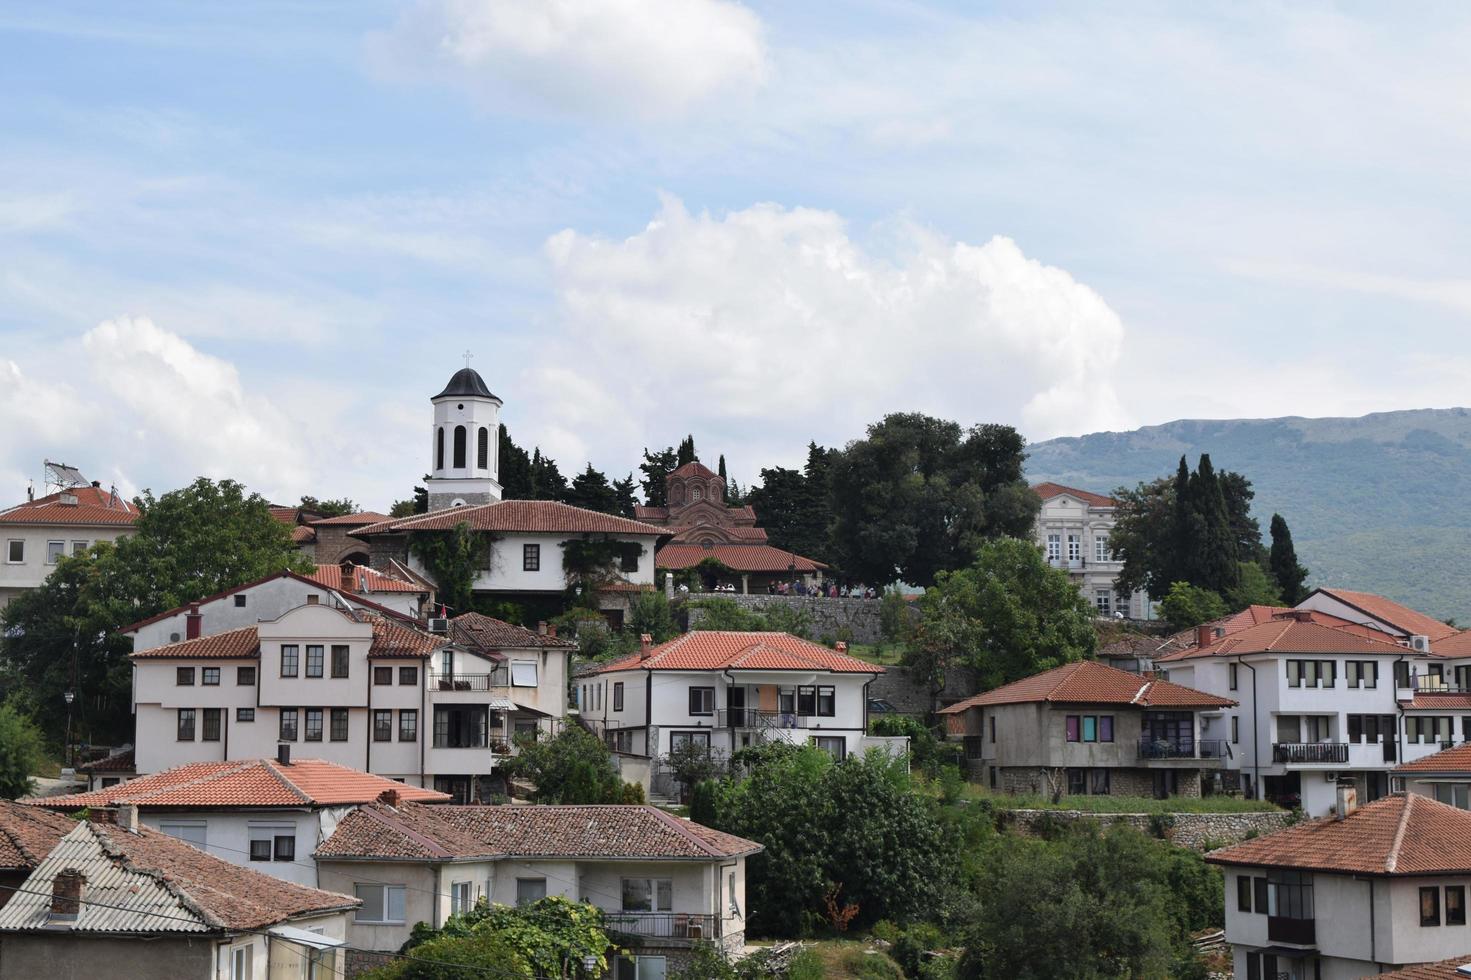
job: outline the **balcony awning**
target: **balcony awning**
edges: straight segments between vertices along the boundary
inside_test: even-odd
[[[493,695],[487,697],[486,702],[489,708],[493,710],[504,711],[511,711],[516,710],[518,706],[508,698],[503,696]]]
[[[514,705],[515,710],[544,717],[553,717],[550,713],[518,703]]]
[[[345,940],[329,937],[325,935],[286,925],[273,926],[268,930],[271,935],[288,941],[318,949],[326,949],[338,947],[345,945]]]

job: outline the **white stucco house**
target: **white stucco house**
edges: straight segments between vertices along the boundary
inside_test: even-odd
[[[136,650],[132,655],[136,773],[153,773],[191,763],[272,758],[283,744],[311,756],[419,786],[436,788],[462,802],[487,799],[504,790],[494,770],[518,751],[517,738],[552,734],[565,714],[568,661],[574,646],[551,631],[537,632],[473,613],[440,622],[432,633],[386,612],[371,612],[332,593],[324,602],[308,591],[306,601],[270,619],[207,633],[206,609],[217,610],[212,626],[225,626],[237,610],[265,611],[268,601],[237,608],[233,602],[213,603],[183,614],[186,639]],[[271,582],[299,591],[303,583],[289,575]],[[171,629],[177,614],[139,630]]]
[[[714,830],[648,806],[432,806],[387,800],[361,807],[343,819],[316,853],[321,887],[356,895],[363,902],[350,927],[349,944],[363,950],[397,950],[420,920],[438,928],[449,916],[481,901],[515,906],[553,895],[590,903],[606,911],[606,927],[628,955],[610,976],[663,980],[696,945],[713,942],[729,953],[742,949],[749,910],[745,897],[746,859],[762,849],[760,844]]]
[[[96,791],[23,800],[36,809],[68,814],[84,809],[132,808],[142,824],[208,852],[224,861],[309,887],[318,884],[312,855],[354,807],[376,800],[387,791],[403,799],[436,804],[449,802],[448,794],[413,786],[319,759],[292,759],[288,750],[279,758],[188,764]]]
[[[1155,666],[1172,681],[1237,701],[1237,706],[1205,716],[1202,736],[1223,741],[1222,775],[1230,785],[1250,796],[1301,806],[1309,816],[1323,816],[1333,809],[1338,780],[1352,778],[1361,800],[1372,801],[1390,792],[1393,769],[1439,751],[1456,730],[1471,738],[1471,721],[1441,707],[1441,694],[1468,676],[1458,668],[1454,643],[1400,638],[1370,623],[1353,621],[1312,608],[1272,611],[1259,621],[1245,620],[1234,629],[1207,624],[1189,647],[1155,658]]]
[[[1031,487],[1043,502],[1035,527],[1035,539],[1050,566],[1067,571],[1084,597],[1102,617],[1120,614],[1126,618],[1149,620],[1156,618],[1154,604],[1145,592],[1121,593],[1114,583],[1123,568],[1123,562],[1115,556],[1109,541],[1115,521],[1116,501],[1108,496],[1051,482],[1044,482]]]
[[[605,514],[551,501],[502,500],[498,459],[500,399],[491,393],[479,374],[467,367],[455,373],[443,391],[431,398],[433,419],[430,434],[430,473],[426,481],[429,512],[355,527],[348,533],[365,544],[374,568],[390,572],[396,565],[432,582],[433,577],[414,547],[416,537],[447,531],[464,522],[483,540],[485,561],[472,586],[476,593],[511,601],[556,601],[565,596],[574,580],[564,565],[564,553],[569,542],[608,542],[618,553],[609,572],[614,581],[601,590],[597,602],[614,626],[620,626],[630,592],[653,590],[656,545],[673,532],[621,516]]]
[[[79,554],[98,541],[114,541],[130,532],[138,517],[137,508],[113,491],[105,490],[95,483],[28,500],[0,511],[0,609],[18,595],[42,584],[63,557]]]
[[[783,632],[694,631],[656,646],[645,635],[640,651],[576,679],[581,718],[618,753],[661,760],[676,746],[690,743],[708,748],[720,758],[768,740],[815,745],[839,758],[874,747],[893,753],[907,751],[907,740],[868,736],[868,685],[884,669],[847,655],[841,641],[834,650]],[[655,793],[667,793],[666,786],[655,785]]]
[[[1232,947],[1235,977],[1248,980],[1349,980],[1417,964],[1471,956],[1471,935],[1467,915],[1468,890],[1471,886],[1471,814],[1417,794],[1394,794],[1358,807],[1352,783],[1345,782],[1339,791],[1335,815],[1314,820],[1210,853],[1205,860],[1223,866],[1225,882],[1226,938]]]

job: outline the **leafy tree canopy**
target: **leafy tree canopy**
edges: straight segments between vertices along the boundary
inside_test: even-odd
[[[1093,654],[1096,643],[1092,609],[1064,571],[1050,567],[1032,542],[1015,538],[1003,538],[983,544],[970,567],[938,574],[938,581],[919,599],[921,617],[906,653],[906,662],[930,678],[933,689],[943,688],[945,668],[959,663],[973,668],[979,673],[982,689],[992,688]]]
[[[620,802],[623,786],[607,748],[593,735],[578,725],[568,723],[556,736],[548,740],[527,742],[521,746],[521,753],[505,765],[509,774],[529,780],[537,787],[530,797],[534,802],[553,804],[603,804]]]
[[[301,509],[324,517],[333,517],[357,513],[358,508],[355,502],[348,498],[320,500],[310,495],[302,495],[299,505]]]
[[[42,734],[28,713],[19,706],[13,696],[0,707],[0,798],[11,800],[30,795],[35,788],[31,777],[38,769],[44,754]]]
[[[1170,588],[1167,595],[1160,603],[1160,613],[1173,630],[1188,629],[1227,615],[1229,610],[1224,600],[1215,592],[1191,585],[1187,582],[1176,582]]]
[[[645,504],[652,507],[667,507],[667,477],[678,465],[678,453],[673,446],[666,449],[652,452],[646,447],[643,452],[644,461],[638,467],[643,476],[639,479],[639,485],[643,492]]]
[[[1023,480],[1024,440],[1012,427],[980,424],[965,431],[956,423],[917,414],[894,414],[869,427],[867,438],[852,442],[832,459],[829,477],[833,513],[832,536],[838,562],[848,574],[872,583],[886,584],[899,579],[923,587],[934,583],[939,572],[966,566],[983,541],[1000,536],[1029,536],[1041,503]]]
[[[564,502],[574,506],[609,514],[619,513],[620,504],[617,494],[605,475],[594,469],[589,462],[583,472],[574,478],[564,498]]]
[[[438,599],[456,615],[471,610],[474,584],[479,572],[485,569],[490,545],[487,534],[472,529],[467,522],[461,521],[448,531],[421,531],[410,535],[410,546],[432,580],[436,583]]]

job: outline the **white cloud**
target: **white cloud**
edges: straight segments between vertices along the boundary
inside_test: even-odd
[[[615,114],[643,119],[674,115],[711,96],[747,93],[764,81],[768,68],[761,21],[751,10],[730,0],[423,0],[403,16],[391,32],[369,37],[369,51],[385,70],[453,81],[502,109],[532,103],[560,112]]]
[[[842,219],[832,212],[761,204],[720,217],[689,213],[678,200],[667,199],[644,231],[618,242],[564,230],[546,243],[565,332],[543,350],[544,364],[574,365],[585,386],[593,379],[597,390],[548,400],[537,408],[543,430],[589,431],[635,447],[692,430],[744,450],[748,466],[776,444],[788,458],[812,437],[841,442],[890,411],[921,410],[963,421],[1016,421],[1032,437],[1126,425],[1112,381],[1125,329],[1101,297],[1064,271],[1027,258],[1013,241],[999,236],[981,245],[956,242],[903,221],[883,230],[888,247],[881,253],[850,237]],[[622,409],[610,418],[608,402]]]

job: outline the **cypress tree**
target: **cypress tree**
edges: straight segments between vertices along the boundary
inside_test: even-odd
[[[730,489],[731,485],[728,479],[725,457],[723,453],[719,455],[717,472],[722,481],[725,486],[725,502],[730,503]]]
[[[1174,501],[1171,533],[1168,537],[1168,550],[1160,564],[1165,573],[1162,586],[1165,591],[1176,581],[1193,582],[1195,577],[1194,551],[1196,515],[1192,497],[1191,476],[1186,457],[1181,455],[1174,483]]]
[[[1283,602],[1289,605],[1295,605],[1305,597],[1304,583],[1309,570],[1298,562],[1290,530],[1284,518],[1274,512],[1270,525],[1271,546],[1270,550],[1269,567],[1281,591]]]
[[[1236,539],[1222,488],[1208,454],[1201,454],[1196,472],[1190,482],[1193,509],[1200,519],[1199,526],[1203,534],[1194,541],[1195,569],[1198,576],[1191,580],[1192,584],[1223,594],[1238,584],[1240,575]]]
[[[694,440],[692,434],[687,436],[680,443],[677,451],[676,468],[691,462],[697,461],[698,457],[696,453]]]

